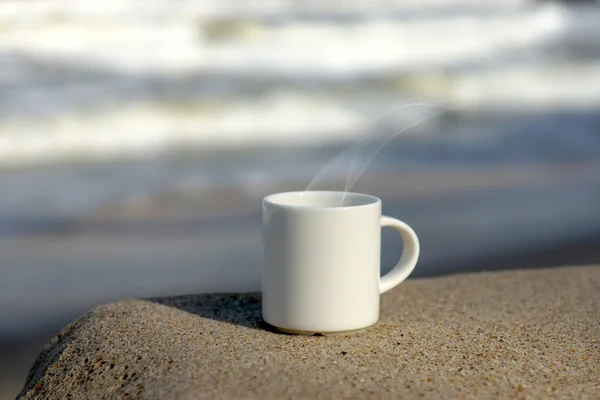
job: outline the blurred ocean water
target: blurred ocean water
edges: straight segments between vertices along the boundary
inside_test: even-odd
[[[539,3],[521,0],[484,3],[466,0],[416,2],[394,1],[344,3],[300,1],[276,2],[160,1],[144,2],[4,1],[0,2],[0,162],[1,214],[13,216],[29,212],[28,203],[58,211],[86,209],[116,198],[143,195],[174,186],[240,183],[251,184],[257,180],[300,175],[308,179],[335,153],[321,150],[345,144],[370,133],[369,128],[380,113],[401,104],[430,100],[458,108],[450,113],[394,141],[376,162],[391,160],[400,163],[470,163],[536,161],[554,162],[597,159],[599,150],[600,60],[600,6],[592,4]],[[173,166],[173,155],[184,151],[195,154]],[[235,156],[250,163],[235,167]],[[293,146],[305,148],[302,154],[288,150]],[[0,229],[11,229],[7,218]]]
[[[0,332],[20,332],[51,324],[61,312],[69,317],[93,304],[122,297],[214,290],[256,290],[260,248],[259,195],[268,189],[303,189],[327,162],[352,142],[367,135],[378,116],[400,105],[428,100],[451,107],[447,113],[407,132],[390,143],[376,157],[358,187],[385,194],[390,214],[401,216],[417,228],[424,244],[422,275],[453,272],[463,261],[525,249],[543,249],[597,235],[600,230],[600,181],[596,172],[600,162],[600,10],[599,4],[548,3],[519,0],[481,2],[476,0],[343,2],[333,1],[26,1],[0,0],[0,250],[4,258],[0,270]],[[188,204],[174,211],[152,199],[162,193],[174,193],[175,203]],[[398,255],[388,242],[385,264],[390,265]],[[382,128],[394,132],[405,127],[391,120]],[[110,221],[88,221],[95,212]],[[119,204],[127,211],[101,211]]]

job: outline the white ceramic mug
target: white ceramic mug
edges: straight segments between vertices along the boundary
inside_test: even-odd
[[[265,322],[285,332],[305,334],[339,334],[362,330],[376,323],[379,318],[380,295],[404,281],[415,267],[419,254],[419,244],[417,236],[409,226],[396,219],[381,215],[381,200],[371,195],[330,191],[306,191],[272,194],[263,199],[263,257],[262,280],[262,311]],[[404,242],[402,257],[396,266],[384,276],[380,277],[381,227],[393,227],[400,233]]]

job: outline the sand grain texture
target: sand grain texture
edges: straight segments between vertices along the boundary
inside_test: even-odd
[[[254,398],[260,399],[305,398],[527,398],[600,399],[600,267],[572,267],[553,269],[470,274],[408,281],[382,297],[381,322],[365,333],[349,337],[307,337],[278,334],[264,330],[260,321],[260,296],[256,294],[226,294],[187,296],[149,300],[129,300],[97,307],[73,322],[48,344],[33,367],[20,397],[27,399],[111,398],[150,399]]]

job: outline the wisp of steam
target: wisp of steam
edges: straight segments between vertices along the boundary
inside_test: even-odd
[[[394,108],[376,119],[368,134],[359,139],[348,147],[335,157],[321,169],[307,186],[306,190],[322,189],[343,191],[342,203],[346,193],[350,191],[353,186],[375,156],[394,138],[419,124],[432,119],[446,112],[450,108],[430,103],[414,103]],[[395,121],[400,119],[400,123],[395,123],[394,126],[402,126],[397,130],[390,130],[385,128],[385,124],[391,120]],[[409,107],[411,111],[410,115],[406,112]]]

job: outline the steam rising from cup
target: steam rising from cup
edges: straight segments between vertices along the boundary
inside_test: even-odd
[[[396,107],[376,119],[373,127],[368,134],[354,142],[324,166],[311,181],[305,190],[335,190],[345,192],[340,201],[343,201],[346,193],[348,193],[376,155],[392,140],[399,135],[424,122],[432,119],[446,112],[449,108],[430,103],[413,103]],[[387,130],[384,125],[392,120],[400,119],[401,123],[396,125],[402,127],[398,130]],[[410,115],[405,111],[409,108],[413,111]]]

